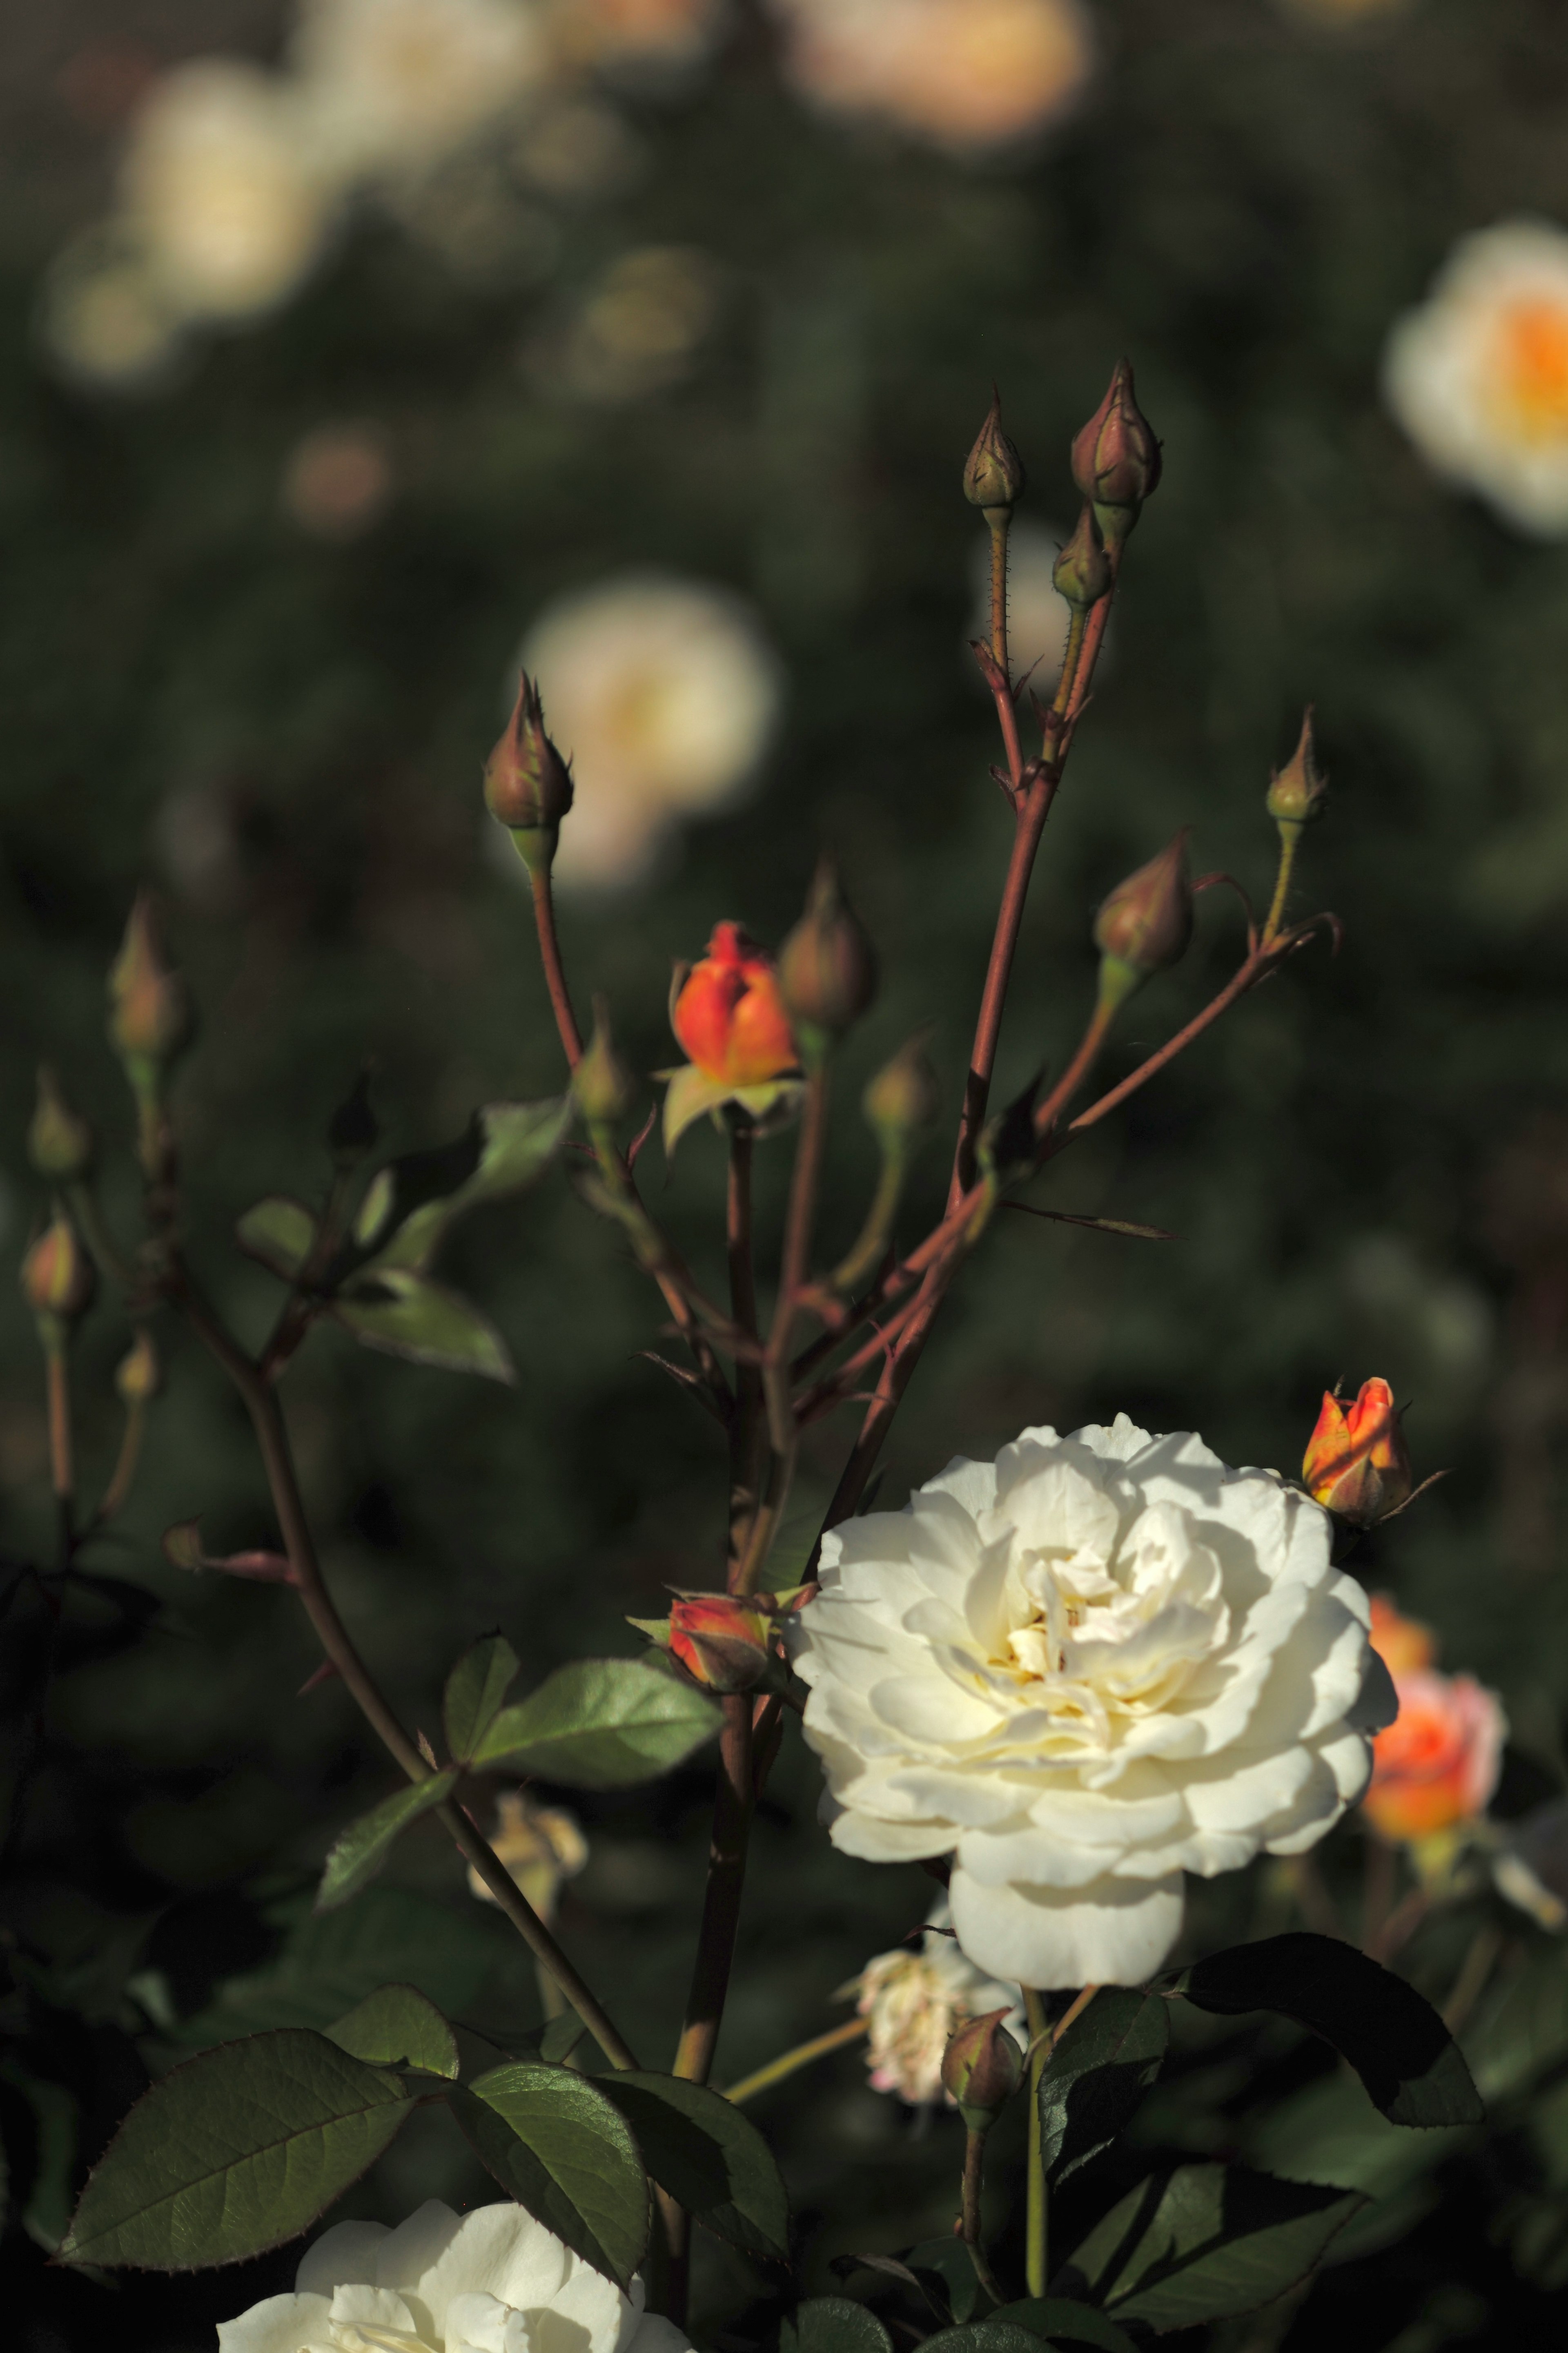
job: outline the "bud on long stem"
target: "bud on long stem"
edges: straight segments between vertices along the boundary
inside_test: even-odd
[[[1168,848],[1117,886],[1104,902],[1095,922],[1093,938],[1101,952],[1100,1003],[1114,1008],[1121,1004],[1154,973],[1178,962],[1189,944],[1193,925],[1193,900],[1186,849],[1189,828],[1182,828]]]
[[[69,1104],[51,1067],[46,1064],[38,1070],[37,1106],[27,1132],[27,1151],[32,1166],[40,1175],[64,1186],[84,1181],[90,1174],[95,1161],[95,1138],[90,1124]]]
[[[1312,725],[1312,707],[1308,707],[1296,749],[1285,768],[1272,775],[1266,805],[1276,822],[1280,839],[1280,858],[1274,894],[1263,934],[1266,943],[1274,939],[1283,926],[1296,854],[1304,828],[1324,814],[1328,779],[1318,765]]]
[[[542,701],[532,681],[522,672],[511,718],[490,754],[484,771],[484,794],[490,814],[510,831],[518,853],[532,875],[541,867],[547,872],[554,857],[561,822],[572,806],[574,789],[568,766],[544,729]]]
[[[167,963],[154,902],[144,891],[134,902],[121,950],[109,976],[110,1011],[109,1034],[136,1099],[139,1122],[139,1155],[147,1183],[156,1186],[171,1175],[172,1155],[164,1098],[167,1071],[191,1039],[194,1026],[190,1000],[182,978]]]
[[[1136,403],[1131,364],[1124,358],[1118,362],[1108,391],[1098,410],[1078,435],[1072,446],[1072,478],[1082,497],[1090,502],[1107,545],[1119,548],[1135,527],[1142,504],[1157,487],[1163,471],[1159,442]]]

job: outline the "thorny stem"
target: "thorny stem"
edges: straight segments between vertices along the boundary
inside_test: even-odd
[[[1007,545],[1011,517],[1010,508],[991,508],[985,511],[991,539],[990,585],[990,649],[1004,682],[1010,685],[1009,656],[1007,636]]]
[[[1265,944],[1271,943],[1282,929],[1300,832],[1300,825],[1281,825],[1280,829],[1281,849],[1275,891],[1262,936]]]
[[[1037,774],[1016,814],[1014,839],[981,999],[965,1090],[965,1099],[948,1200],[950,1209],[973,1181],[974,1148],[984,1120],[1007,992],[1032,872],[1043,830],[1060,776],[1060,769],[1043,769]]]
[[[994,2304],[1000,2306],[1006,2302],[986,2262],[982,2241],[981,2198],[985,2134],[972,2128],[967,2131],[962,2184],[962,2227],[963,2239],[981,2286]]]
[[[1051,2048],[1043,1999],[1036,1989],[1022,1989],[1031,2044],[1028,2070],[1027,2168],[1026,2250],[1027,2294],[1033,2298],[1045,2295],[1047,2273],[1048,2238],[1047,2187],[1044,2167],[1038,2092]]]
[[[869,2020],[858,2015],[786,2052],[727,2088],[723,2095],[732,2104],[739,2105],[818,2059],[864,2038],[869,2031]]]
[[[1115,1007],[1103,998],[1098,1001],[1077,1050],[1053,1089],[1034,1113],[1037,1135],[1047,1135],[1099,1056],[1114,1018]]]
[[[559,945],[549,868],[543,860],[530,868],[535,922],[545,980],[559,1036],[570,1068],[574,1071],[584,1053],[581,1033],[573,1008]]]
[[[743,1693],[726,1695],[720,1756],[720,1774],[702,1917],[685,2020],[672,2073],[685,2079],[706,2084],[711,2069],[731,1967],[753,1798],[752,1694]]]
[[[759,1366],[742,1359],[735,1364],[735,1403],[730,1424],[730,1503],[727,1573],[731,1578],[746,1548],[746,1532],[761,1508],[757,1456],[762,1415],[763,1388]],[[738,1122],[731,1129],[727,1207],[727,1233],[731,1317],[739,1329],[754,1341],[758,1335],[753,1241],[752,1186],[754,1140],[751,1124]]]
[[[408,1736],[365,1666],[326,1588],[300,1494],[282,1413],[277,1396],[199,1293],[177,1259],[165,1280],[165,1291],[198,1338],[228,1375],[247,1409],[254,1429],[284,1546],[300,1599],[328,1660],[391,1755],[412,1781],[426,1780],[432,1768]],[[554,1979],[615,2067],[636,2067],[637,2059],[492,1850],[459,1806],[450,1799],[435,1810],[465,1858],[483,1879],[501,1910]]]
[[[46,1355],[46,1372],[48,1443],[53,1494],[68,1514],[74,1485],[74,1461],[68,1363],[64,1345],[48,1346]]]

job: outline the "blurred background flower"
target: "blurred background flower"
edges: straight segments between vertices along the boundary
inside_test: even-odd
[[[1371,1641],[1390,1670],[1400,1705],[1396,1719],[1373,1738],[1373,1778],[1362,1802],[1363,1811],[1379,1835],[1389,1842],[1419,1845],[1480,1820],[1497,1789],[1508,1725],[1497,1696],[1468,1674],[1443,1674],[1435,1666],[1436,1642],[1430,1629],[1404,1617],[1384,1596],[1374,1599]]]
[[[1037,131],[1068,110],[1089,79],[1094,51],[1089,17],[1076,0],[773,0],[789,31],[786,73],[804,96],[830,110],[879,117],[944,145],[961,149],[999,145]]]
[[[402,173],[439,158],[509,110],[547,76],[552,58],[544,24],[532,0],[300,0],[300,20],[289,55],[303,95],[341,170]]]
[[[489,1840],[493,1851],[534,1911],[548,1923],[554,1919],[562,1883],[581,1873],[589,1860],[589,1847],[576,1817],[566,1810],[541,1805],[521,1789],[499,1793]],[[473,1895],[491,1905],[498,1899],[472,1865],[468,1867],[468,1883]]]

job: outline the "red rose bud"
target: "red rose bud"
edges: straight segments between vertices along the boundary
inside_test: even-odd
[[[1112,573],[1102,533],[1091,504],[1085,504],[1073,534],[1058,554],[1053,571],[1053,586],[1067,604],[1076,612],[1087,612],[1107,594],[1112,586]]]
[[[1009,512],[1022,498],[1027,480],[1020,453],[1001,427],[1000,393],[994,391],[993,402],[968,458],[963,473],[963,491],[971,503],[983,510]]]
[[[727,1595],[703,1594],[677,1598],[669,1613],[669,1650],[696,1681],[719,1693],[732,1693],[752,1689],[767,1672],[773,1651],[773,1619],[769,1611],[756,1602]]]
[[[637,1101],[637,1080],[616,1050],[611,1035],[607,1001],[601,996],[594,997],[595,1027],[592,1037],[573,1076],[572,1092],[589,1128],[611,1128],[626,1116]]]
[[[1101,904],[1093,930],[1093,940],[1101,952],[1100,991],[1101,1001],[1118,1006],[1154,973],[1178,962],[1189,944],[1193,927],[1193,900],[1186,851],[1189,828],[1184,828],[1163,851],[1121,883]]]
[[[670,1019],[676,1037],[694,1065],[708,1077],[737,1088],[759,1085],[797,1066],[799,1056],[772,959],[732,921],[715,925],[707,956],[690,969],[674,997]]]
[[[538,864],[547,871],[554,854],[560,824],[573,804],[574,789],[570,770],[544,729],[542,702],[534,683],[522,672],[512,715],[486,763],[483,793],[491,816],[510,830],[519,851],[531,872]]]
[[[942,2063],[942,2083],[957,2106],[966,2128],[973,2133],[988,2130],[1018,2085],[1022,2070],[1022,2054],[1016,2042],[1001,2023],[1009,2012],[1001,2009],[974,2019],[958,2030],[948,2042]]]
[[[89,1308],[96,1292],[96,1269],[71,1220],[58,1203],[55,1205],[50,1222],[36,1238],[26,1253],[21,1267],[21,1288],[25,1301],[36,1317],[56,1328],[70,1326]]]
[[[912,1038],[870,1081],[861,1100],[864,1114],[884,1151],[889,1157],[900,1154],[916,1136],[933,1124],[940,1113],[940,1093],[936,1075],[926,1051],[926,1032]]]
[[[1132,529],[1143,501],[1153,493],[1162,474],[1160,446],[1135,401],[1131,366],[1125,358],[1119,360],[1104,401],[1073,441],[1071,459],[1072,478],[1082,497],[1093,504],[1105,539],[1118,546]]]
[[[1368,1526],[1401,1507],[1412,1494],[1413,1474],[1392,1389],[1384,1379],[1376,1377],[1363,1383],[1354,1401],[1347,1407],[1327,1393],[1302,1463],[1302,1482],[1315,1501],[1357,1527]]]
[[[1317,763],[1312,724],[1312,707],[1307,707],[1298,744],[1287,766],[1272,775],[1267,799],[1268,811],[1280,826],[1299,828],[1323,814],[1328,781]]]
[[[39,1174],[65,1186],[83,1180],[91,1173],[95,1155],[95,1136],[89,1123],[71,1106],[59,1086],[56,1074],[47,1064],[38,1071],[37,1104],[26,1135],[27,1151],[32,1166]]]
[[[820,861],[809,892],[805,913],[785,939],[779,956],[778,977],[783,1004],[804,1040],[827,1041],[845,1032],[871,1003],[877,987],[877,960],[868,936],[842,894],[831,861]]]
[[[109,974],[110,1039],[127,1067],[140,1066],[154,1073],[171,1062],[190,1039],[193,1025],[189,997],[182,978],[166,962],[155,905],[149,892],[142,892],[134,902],[120,953]]]
[[[115,1385],[119,1397],[127,1407],[143,1406],[158,1394],[162,1385],[162,1367],[155,1345],[145,1329],[137,1331],[131,1349],[121,1360],[116,1371]]]

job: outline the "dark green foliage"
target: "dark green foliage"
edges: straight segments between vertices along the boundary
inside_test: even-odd
[[[484,2164],[506,2190],[592,2264],[626,2284],[643,2256],[648,2232],[648,2184],[636,2142],[617,2110],[596,2085],[558,2066],[520,2061],[490,2071],[450,2096],[458,2121]]]
[[[755,2126],[709,2087],[662,2075],[626,2070],[602,2078],[602,2088],[630,2124],[649,2176],[719,2236],[748,2252],[781,2260],[788,2256],[788,2200],[775,2161]]]
[[[1127,2121],[1142,2094],[1158,2074],[1169,2038],[1168,2006],[1161,1997],[1136,1989],[1102,1988],[1054,2046],[1038,2090],[1043,2154],[1047,2170],[1064,2179],[1108,2145]]]

